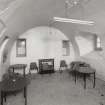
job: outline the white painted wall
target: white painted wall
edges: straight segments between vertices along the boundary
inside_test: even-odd
[[[10,64],[20,63],[24,63],[28,64],[27,73],[28,71],[28,70],[30,62],[35,61],[38,63],[38,59],[45,58],[54,58],[55,60],[55,69],[58,70],[59,66],[59,62],[61,59],[65,59],[66,60],[68,64],[72,61],[76,59],[75,58],[73,47],[71,43],[70,46],[70,56],[62,56],[62,45],[61,41],[65,39],[67,39],[64,35],[64,34],[59,31],[55,29],[50,29],[50,32],[48,27],[40,27],[33,29],[27,32],[20,36],[22,38],[26,38],[27,42],[27,56],[25,57],[20,57],[22,58],[16,57],[16,43],[14,44],[12,49],[11,52],[10,60]],[[80,32],[80,35],[75,37],[77,43],[79,48],[80,54],[80,56],[78,60],[80,60],[84,61],[88,63],[94,68],[96,69],[97,76],[100,78],[105,80],[105,37],[102,37],[102,51],[94,51],[94,39],[92,34],[87,33],[81,34]]]
[[[89,53],[94,50],[94,39],[93,41],[94,37],[93,35],[89,36],[91,35],[87,35],[85,36],[78,36],[74,37],[76,38],[76,41],[78,45],[80,53],[80,56],[83,56]]]
[[[5,62],[3,62],[4,57],[3,59],[3,54],[5,46],[7,43],[9,39],[7,39],[9,38],[5,39],[3,43],[0,47],[0,82],[2,80],[2,76],[7,70],[8,66],[6,65],[7,59],[7,57]]]
[[[94,48],[94,39],[93,41],[94,38],[92,34],[90,35],[86,35],[86,32],[83,37],[81,34],[81,36],[77,36],[76,39],[77,42],[79,47],[80,53],[80,59],[78,59],[86,62],[90,64],[96,71],[97,77],[101,79],[105,80],[105,37],[101,37],[101,41],[102,51],[95,51]]]
[[[25,57],[16,57],[16,41],[15,44],[13,46],[12,51],[11,49],[10,64],[23,63],[24,63],[28,65],[27,72],[28,72],[30,62],[36,61],[38,65],[38,60],[43,58],[47,59],[45,58],[54,58],[55,62],[55,68],[57,71],[59,67],[59,63],[61,59],[65,59],[66,60],[68,64],[73,60],[74,60],[74,53],[73,48],[71,44],[70,42],[70,44],[71,48],[70,46],[70,56],[61,56],[63,55],[62,52],[62,40],[67,40],[68,38],[62,33],[58,30],[53,28],[43,27],[37,27],[39,28],[30,29],[32,30],[28,31],[19,37],[22,38],[26,38],[27,56]]]

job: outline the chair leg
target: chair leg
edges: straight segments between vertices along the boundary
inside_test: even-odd
[[[62,67],[59,68],[60,73],[62,73]]]
[[[37,74],[39,71],[37,67],[37,69]]]
[[[31,71],[29,69],[29,73],[31,76]]]

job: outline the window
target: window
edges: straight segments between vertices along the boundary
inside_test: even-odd
[[[16,56],[19,57],[25,57],[26,55],[26,39],[18,39],[16,45]]]
[[[62,42],[63,46],[62,51],[63,49],[63,56],[69,56],[70,54],[70,49],[69,40],[63,40]]]
[[[100,51],[102,50],[101,45],[101,40],[99,36],[95,35],[95,50]]]

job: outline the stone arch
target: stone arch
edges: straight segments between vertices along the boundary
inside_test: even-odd
[[[34,29],[38,29],[39,27],[39,29],[45,27],[47,27],[45,28],[49,30],[47,31],[51,34],[54,34],[54,30],[56,30],[60,33],[62,34],[62,38],[69,39],[70,40],[73,47],[75,60],[77,57],[78,59],[79,53],[79,49],[75,39],[75,35],[70,36],[70,34],[69,36],[67,32],[66,34],[66,31],[59,28],[53,27],[44,26],[41,26],[37,27],[30,29],[23,34],[28,34],[28,32],[34,30]],[[3,53],[8,52],[7,56],[8,54],[7,60],[8,58],[8,61],[10,60],[10,56],[11,50],[14,44],[14,43],[16,40],[16,39],[20,38],[18,37],[22,35],[15,35],[13,36],[12,36],[5,46]],[[9,62],[7,62],[6,66],[7,65],[9,65]],[[55,32],[55,34],[56,34],[56,33]],[[75,34],[75,33],[74,32],[74,34]],[[49,36],[48,35],[48,37],[49,37]],[[56,35],[56,37],[57,37],[57,36]],[[8,67],[9,66],[7,66],[7,67]]]
[[[42,26],[38,26],[40,27],[36,27],[28,30],[23,34],[27,34],[29,31],[30,30],[31,31],[37,28],[37,29],[40,28],[38,29],[45,27],[49,29],[48,32],[51,34],[55,34],[51,32],[54,30],[57,30],[63,34],[61,35],[65,35],[63,37],[67,39],[68,38],[70,40],[74,50],[75,55],[75,59],[77,59],[80,55],[79,48],[77,43],[75,39],[75,35],[69,36],[68,33],[67,33],[63,30],[62,30],[59,28],[54,27]],[[5,49],[3,50],[9,50],[9,53],[11,49],[13,45],[13,44],[15,41],[20,35],[16,35],[15,37],[15,35],[11,38],[10,39],[6,45],[5,44]],[[74,32],[74,34],[75,34],[75,33]],[[9,54],[8,53],[8,55],[9,55]]]

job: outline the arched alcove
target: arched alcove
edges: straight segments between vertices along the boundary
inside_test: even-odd
[[[66,60],[68,64],[73,60],[74,60],[75,56],[73,46],[71,42],[69,43],[70,45],[70,55],[68,56],[63,56],[62,51],[62,41],[65,40],[69,40],[66,35],[59,30],[51,27],[41,26],[42,27],[37,27],[29,30],[23,34],[18,37],[21,38],[25,38],[26,40],[26,52],[27,50],[26,55],[27,53],[26,57],[16,57],[16,41],[14,44],[11,50],[10,57],[10,64],[19,63],[24,63],[28,64],[29,67],[30,62],[36,61],[38,64],[38,60],[43,58],[47,59],[45,58],[54,58],[55,60],[55,69],[58,70],[59,66],[59,62],[61,59],[65,59]]]

